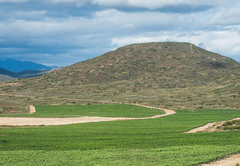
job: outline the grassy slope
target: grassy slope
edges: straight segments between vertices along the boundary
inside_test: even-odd
[[[162,110],[156,109],[152,109],[138,106],[130,105],[118,105],[113,105],[62,105],[58,105],[52,106],[42,105],[36,106],[36,113],[32,114],[17,114],[5,115],[8,117],[75,117],[90,116],[111,117],[150,117],[156,115],[164,114],[165,112]]]
[[[6,75],[0,74],[0,82],[8,81],[12,80],[16,79],[12,77]]]
[[[13,83],[0,83],[0,113],[27,112],[28,105],[73,104],[85,104],[92,101],[96,101],[106,103],[141,103],[162,107],[178,109],[180,108],[195,109],[200,107],[207,108],[216,108],[220,109],[225,108],[240,108],[240,65],[235,61],[229,58],[204,50],[189,43],[182,43],[169,42],[165,43],[150,43],[129,45],[90,60],[78,63],[36,78],[18,80]]]
[[[0,164],[11,165],[60,165],[64,164],[77,165],[142,165],[191,165],[209,161],[236,152],[240,152],[240,131],[208,133],[184,134],[182,132],[202,125],[208,122],[219,121],[235,118],[240,116],[240,110],[200,110],[195,112],[191,112],[184,110],[179,110],[176,114],[166,117],[155,119],[127,121],[106,122],[81,124],[62,126],[55,126],[31,128],[18,128],[4,129],[0,130]]]

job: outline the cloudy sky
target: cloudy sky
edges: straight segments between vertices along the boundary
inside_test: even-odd
[[[136,0],[0,0],[0,60],[12,58],[25,61],[27,60],[48,65],[55,65],[62,66],[71,64],[98,56],[106,52],[128,44],[135,43],[168,41],[189,42],[206,49],[227,56],[231,57],[240,62],[240,0]]]

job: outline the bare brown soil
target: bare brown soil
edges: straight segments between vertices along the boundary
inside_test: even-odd
[[[203,126],[190,130],[184,133],[189,133],[204,132],[210,132],[221,131],[218,127],[222,126],[226,121],[220,121],[222,122],[217,122],[209,123]],[[240,118],[236,118],[234,119],[233,119],[230,121],[235,120],[239,120]]]
[[[228,158],[226,158],[222,160],[217,161],[207,164],[203,164],[200,166],[239,166],[240,164],[240,154],[236,155],[234,155]]]
[[[28,114],[32,114],[36,112],[36,110],[34,106],[30,105],[30,113]]]
[[[150,117],[138,118],[134,118],[114,117],[88,117],[68,118],[27,118],[7,117],[0,117],[0,125],[7,126],[38,126],[45,125],[43,126],[58,125],[63,125],[80,123],[99,122],[108,121],[127,120],[147,119],[159,118],[160,117],[171,115],[176,113],[175,111],[166,109],[158,108],[159,109],[163,110],[167,113],[166,114],[158,115]],[[35,109],[33,106],[30,106],[30,113],[34,113]],[[155,108],[142,105],[138,105],[138,106],[142,106],[150,108]]]
[[[193,133],[202,132],[214,125],[216,123],[212,122],[214,123],[209,123],[205,125],[191,130],[184,133]]]

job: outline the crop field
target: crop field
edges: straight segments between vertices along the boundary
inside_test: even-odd
[[[0,165],[147,165],[180,166],[195,165],[221,158],[228,155],[240,152],[240,132],[238,131],[187,134],[183,132],[210,122],[220,121],[232,119],[240,116],[240,110],[198,110],[193,112],[186,110],[177,110],[176,114],[160,118],[141,120],[123,121],[105,122],[77,124],[58,126],[28,127],[22,128],[0,128]],[[92,116],[90,112],[86,112],[84,116]],[[101,110],[102,114],[97,114],[99,117],[105,115]],[[40,108],[45,106],[37,106],[37,113]],[[120,105],[128,109],[129,105]],[[64,110],[72,106],[63,106]],[[123,116],[118,113],[114,116]],[[102,109],[107,113],[108,109]],[[48,108],[53,106],[46,106]],[[51,116],[49,112],[48,117]]]
[[[0,115],[0,116],[15,117],[75,117],[90,116],[111,117],[150,117],[156,115],[164,114],[165,113],[163,110],[155,109],[151,109],[144,107],[132,105],[124,105],[110,104],[106,104],[104,105],[51,105],[53,106],[45,105],[40,105],[36,106],[36,108],[37,112],[33,114],[20,114]]]

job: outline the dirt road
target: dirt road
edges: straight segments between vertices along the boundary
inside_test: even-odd
[[[1,125],[8,126],[38,126],[45,125],[43,126],[58,125],[63,125],[80,123],[99,122],[108,121],[127,120],[147,119],[150,119],[162,117],[170,115],[177,113],[176,112],[172,110],[163,109],[161,108],[156,108],[159,109],[163,110],[167,113],[161,115],[157,115],[152,117],[136,118],[132,118],[116,117],[88,117],[68,118],[29,118],[5,117],[0,117],[0,127]],[[34,113],[36,111],[35,110],[34,106],[30,106],[30,113]],[[140,106],[151,108],[154,108],[142,105],[137,105]]]
[[[211,132],[218,131],[217,127],[222,125],[222,124],[226,122],[227,121],[223,121],[219,122],[215,122],[209,123],[203,126],[190,130],[184,133],[189,133],[204,132]],[[234,119],[233,119],[230,121],[235,120],[240,120],[240,118],[236,118]]]

